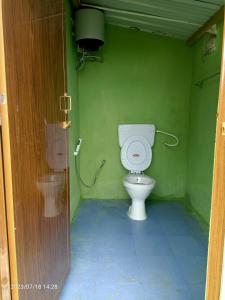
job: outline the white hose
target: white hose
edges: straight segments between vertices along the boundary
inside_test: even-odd
[[[178,137],[173,134],[163,131],[159,130],[156,130],[156,133],[158,133],[166,135],[173,138],[174,140],[175,138],[175,143],[173,144],[171,144],[164,142],[164,145],[168,147],[174,147],[178,146],[179,142],[179,141]]]

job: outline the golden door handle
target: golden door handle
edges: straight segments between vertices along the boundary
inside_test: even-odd
[[[63,129],[67,129],[71,127],[71,121],[65,121],[67,120],[60,122],[58,123],[61,128]]]

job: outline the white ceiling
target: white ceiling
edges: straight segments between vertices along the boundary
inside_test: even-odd
[[[117,26],[138,28],[141,30],[174,37],[180,39],[186,40],[212,16],[217,12],[224,3],[224,0],[147,0],[80,0],[82,5],[87,4],[105,8],[106,22]]]

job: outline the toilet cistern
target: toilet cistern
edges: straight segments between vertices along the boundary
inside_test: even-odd
[[[152,147],[154,143],[155,133],[155,126],[150,124],[128,124],[124,125],[119,125],[118,130],[119,139],[119,143],[121,148],[121,162],[124,167],[130,172],[123,180],[123,184],[127,192],[131,198],[131,204],[128,212],[128,216],[132,219],[137,220],[144,220],[147,218],[145,206],[145,201],[152,191],[155,186],[156,182],[154,179],[148,176],[143,173],[150,166],[152,159]]]

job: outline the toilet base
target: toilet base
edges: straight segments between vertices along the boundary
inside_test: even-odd
[[[129,218],[133,220],[142,221],[147,219],[147,216],[145,206],[145,200],[132,200],[132,204],[129,208],[128,213],[127,213]]]

